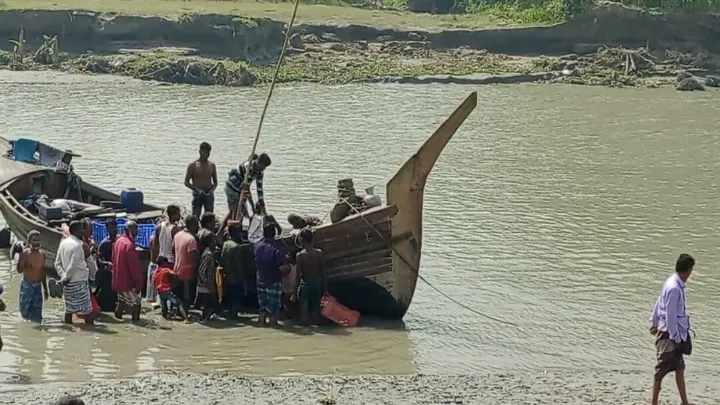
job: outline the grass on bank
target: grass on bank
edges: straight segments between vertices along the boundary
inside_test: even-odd
[[[288,21],[293,11],[293,3],[286,1],[228,0],[0,0],[0,9],[39,9],[56,10],[79,9],[101,12],[111,12],[134,15],[152,15],[174,17],[192,13],[203,14],[211,13],[271,18]],[[449,28],[478,28],[497,25],[498,21],[493,20],[483,13],[442,15],[423,14],[400,10],[383,10],[354,7],[341,0],[301,0],[303,4],[299,6],[297,21],[309,23],[356,24],[386,28],[423,29],[427,30]]]

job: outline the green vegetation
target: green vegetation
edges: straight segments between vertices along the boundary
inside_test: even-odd
[[[224,0],[0,0],[4,5],[0,9],[89,10],[101,13],[116,13],[132,15],[152,15],[179,18],[184,15],[195,14],[222,14],[249,17],[261,17],[287,21],[292,13],[294,4],[290,1]],[[495,21],[482,14],[446,15],[436,15],[417,13],[401,10],[388,10],[373,8],[367,5],[373,0],[363,0],[354,7],[341,0],[300,0],[304,2],[298,9],[297,23],[359,24],[385,28],[420,28],[428,30],[451,28],[477,28],[496,25]]]

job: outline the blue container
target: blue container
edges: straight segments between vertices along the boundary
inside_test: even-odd
[[[156,226],[154,223],[138,223],[138,233],[136,239],[136,245],[143,248],[149,248],[151,238],[155,232]],[[93,240],[98,243],[105,239],[108,235],[107,228],[105,222],[96,220],[92,221],[93,227]],[[118,234],[125,232],[125,223],[128,221],[124,218],[117,218],[116,222],[118,226]]]
[[[120,201],[126,208],[128,213],[137,213],[143,211],[144,201],[144,196],[142,191],[134,188],[128,188],[121,191],[120,197]]]

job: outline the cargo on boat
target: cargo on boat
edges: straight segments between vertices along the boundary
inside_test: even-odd
[[[163,209],[157,206],[146,204],[131,190],[126,190],[135,198],[127,198],[129,207],[124,206],[120,195],[82,181],[77,181],[73,175],[68,175],[68,170],[58,169],[52,160],[44,160],[43,150],[59,151],[53,155],[60,160],[67,153],[35,141],[27,139],[12,141],[0,137],[0,147],[10,152],[0,160],[0,210],[10,230],[22,241],[30,230],[40,230],[42,246],[49,263],[53,263],[60,242],[64,235],[62,227],[75,219],[89,218],[93,220],[94,238],[97,242],[103,238],[104,220],[109,217],[116,217],[120,226],[129,215],[139,223],[138,246],[141,250],[141,259],[149,260],[149,238],[155,230],[155,220],[163,215]],[[18,151],[18,143],[31,152]]]

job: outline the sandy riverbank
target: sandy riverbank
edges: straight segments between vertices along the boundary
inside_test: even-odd
[[[704,14],[692,16],[649,13],[606,2],[587,15],[555,26],[470,29],[441,29],[433,26],[426,29],[375,27],[371,25],[341,25],[318,21],[301,23],[294,28],[288,57],[280,75],[280,81],[285,83],[302,81],[332,84],[367,82],[490,84],[497,83],[546,82],[615,86],[644,86],[675,85],[678,72],[691,71],[702,81],[720,67],[719,46],[709,39],[708,30],[720,29],[720,22]],[[154,15],[136,15],[102,11],[5,9],[0,12],[0,35],[18,41],[22,27],[24,47],[0,52],[0,67],[16,70],[54,69],[71,72],[115,74],[163,82],[205,85],[247,86],[269,82],[283,37],[284,21],[230,14],[208,14]]]
[[[536,404],[640,404],[649,402],[651,371],[644,373],[611,372],[577,373],[549,373],[514,375],[466,376],[417,376],[293,377],[259,378],[217,374],[188,374],[166,373],[131,380],[105,381],[77,384],[19,385],[6,385],[0,393],[0,404],[30,405],[49,404],[66,395],[78,395],[88,404],[139,404],[158,403],[189,404],[356,404],[490,404],[501,405]],[[720,397],[720,374],[694,373],[689,368],[688,387],[690,399],[696,405],[714,405]],[[678,403],[674,381],[669,378],[663,397],[665,404]]]

